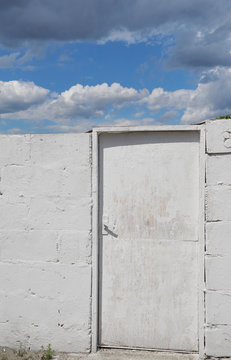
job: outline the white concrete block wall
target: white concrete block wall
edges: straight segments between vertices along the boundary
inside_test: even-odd
[[[91,347],[91,279],[92,275],[91,260],[91,163],[90,134],[61,134],[59,135],[0,135],[0,301],[0,345],[15,348],[21,346],[37,350],[50,343],[56,351],[77,352],[89,352]],[[231,356],[231,197],[231,120],[218,120],[206,122],[206,252],[205,256],[206,278],[205,305],[206,314],[205,335],[206,356],[221,357]]]
[[[219,120],[215,121],[206,121],[206,142],[207,146],[206,169],[206,256],[205,260],[206,272],[206,291],[205,298],[206,320],[205,340],[207,356],[222,357],[231,356],[231,120]]]
[[[0,296],[1,300],[0,313],[0,345],[13,347],[25,346],[37,350],[50,343],[55,350],[71,352],[86,352],[90,351],[91,305],[91,183],[90,134],[61,134],[57,135],[0,135],[0,285]]]

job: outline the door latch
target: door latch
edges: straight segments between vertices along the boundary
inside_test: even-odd
[[[102,234],[104,235],[108,235],[108,231],[109,219],[108,215],[104,214],[102,220],[102,224],[103,222],[102,227]]]

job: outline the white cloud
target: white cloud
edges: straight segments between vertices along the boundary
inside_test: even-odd
[[[8,53],[8,52],[0,57],[0,69],[6,69],[15,68],[13,69],[19,68],[23,70],[34,70],[35,67],[32,65],[26,65],[31,62],[32,62],[34,58],[37,58],[42,59],[45,55],[45,46],[41,46],[41,45],[37,43],[36,46],[32,44],[30,48],[26,47],[21,48],[20,51]],[[3,48],[0,49],[3,51]]]
[[[179,113],[175,110],[169,110],[171,111],[166,111],[163,115],[158,118],[160,119],[158,119],[161,124],[170,123],[171,123],[178,114]]]
[[[81,121],[76,125],[71,125],[59,124],[49,125],[44,128],[47,130],[56,133],[71,133],[80,132],[84,132],[91,129],[94,125],[94,123],[89,121]]]
[[[120,126],[131,126],[148,125],[152,125],[157,124],[156,120],[154,118],[150,117],[147,117],[139,119],[134,119],[120,118],[116,119],[111,125]]]
[[[6,82],[0,81],[0,114],[9,113],[14,113],[29,108],[30,106],[39,104],[43,102],[46,98],[49,92],[50,91],[46,89],[38,86],[33,83],[34,82],[13,81]]]
[[[190,99],[182,118],[182,122],[185,123],[202,120],[209,118],[213,118],[222,115],[227,114],[231,114],[231,69],[223,69],[217,68],[208,72],[212,79],[214,74],[214,79],[206,83],[206,82],[199,83],[197,88],[194,92]]]
[[[135,117],[139,118],[138,117],[140,118],[141,117],[144,115],[144,111],[138,111],[135,113]]]
[[[134,104],[140,101],[143,97],[148,95],[147,90],[138,91],[132,88],[124,87],[117,83],[114,83],[110,86],[105,83],[94,86],[83,86],[78,84],[63,92],[54,99],[48,98],[39,106],[27,109],[27,110],[16,113],[11,113],[6,116],[9,118],[15,118],[39,120],[48,119],[55,122],[65,122],[85,118],[85,119],[99,117],[103,117],[107,108],[113,106],[118,109],[124,106]]]
[[[144,101],[147,105],[149,109],[157,111],[163,108],[169,108],[173,107],[178,109],[185,108],[190,99],[193,95],[194,91],[192,90],[184,90],[184,89],[171,92],[166,91],[165,92],[163,88],[155,88],[152,92]]]
[[[199,83],[195,90],[190,90],[184,89],[168,92],[161,88],[154,89],[150,95],[143,99],[143,101],[147,106],[151,110],[157,111],[163,109],[167,111],[172,110],[185,110],[181,119],[182,123],[189,123],[215,117],[224,114],[231,113],[231,69],[220,68],[216,68],[203,74]]]
[[[124,118],[118,118],[113,121],[108,122],[108,121],[97,122],[97,124],[93,121],[85,120],[81,120],[75,125],[63,125],[61,124],[49,125],[44,128],[48,130],[48,131],[57,132],[67,133],[74,132],[83,132],[89,130],[93,127],[97,125],[98,126],[134,126],[145,125],[149,125],[160,124],[153,118],[132,119]]]
[[[104,37],[97,42],[100,44],[104,44],[109,41],[113,42],[116,41],[122,41],[128,44],[134,44],[144,42],[153,42],[155,37],[161,36],[161,33],[156,31],[155,29],[147,29],[135,31],[131,31],[127,29],[124,27],[120,28],[114,29],[105,37]]]
[[[5,69],[13,67],[17,63],[17,59],[20,54],[19,52],[15,52],[13,53],[12,53],[8,55],[4,55],[0,57],[0,67],[1,69]]]
[[[35,56],[35,54],[33,52],[33,48],[28,50],[23,54],[20,55],[22,56],[18,58],[17,61],[17,65],[20,66],[31,61]]]
[[[145,89],[139,91],[133,88],[124,87],[117,83],[110,85],[105,83],[93,86],[83,86],[78,84],[59,94],[54,94],[43,88],[37,86],[31,82],[12,81],[8,82],[0,82],[0,111],[2,119],[29,120],[32,124],[46,120],[52,121],[47,130],[68,132],[84,131],[95,125],[103,124],[126,125],[160,123],[168,123],[182,114],[181,123],[191,123],[226,114],[231,114],[231,69],[223,68],[217,68],[203,73],[195,90],[184,89],[173,91],[166,91],[161,88],[156,88],[150,93]],[[133,119],[129,116],[124,116],[123,110],[125,106],[133,107],[136,112]],[[141,119],[136,118],[137,113]]]

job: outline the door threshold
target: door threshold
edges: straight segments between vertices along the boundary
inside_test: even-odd
[[[135,348],[121,347],[117,347],[101,346],[98,350],[96,354],[98,359],[107,360],[165,360],[199,360],[199,354],[195,352],[190,352],[173,350],[151,349]]]
[[[101,349],[105,349],[120,350],[142,351],[146,352],[163,352],[168,353],[168,352],[172,353],[189,354],[194,354],[192,355],[198,354],[198,351],[191,351],[183,350],[169,349],[151,348],[134,347],[120,346],[113,346],[101,345],[97,348]]]

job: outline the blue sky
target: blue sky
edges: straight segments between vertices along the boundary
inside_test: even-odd
[[[208,0],[161,0],[76,0],[0,0],[0,133],[49,132],[72,132],[85,131],[96,125],[188,124],[221,115],[231,113],[231,28],[229,16],[231,12],[231,0],[221,0],[215,3]]]

